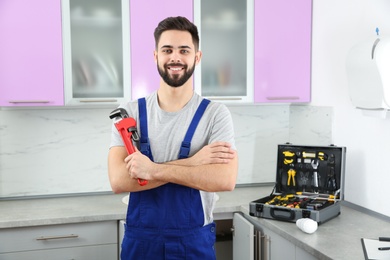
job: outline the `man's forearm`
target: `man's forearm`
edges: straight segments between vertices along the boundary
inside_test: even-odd
[[[153,173],[153,179],[164,182],[170,182],[206,191],[229,191],[234,189],[238,170],[238,161],[237,156],[227,164],[210,164],[193,166],[188,159],[174,161],[164,164],[158,165]]]
[[[187,166],[194,166],[212,164],[224,164],[228,163],[236,156],[237,152],[231,148],[230,144],[226,142],[215,142],[205,146],[199,151],[191,157],[185,159],[175,160],[167,163],[167,164]]]
[[[195,154],[189,158],[162,163],[154,163],[147,157],[139,152],[136,152],[125,158],[126,167],[131,178],[135,179],[139,178],[147,180],[156,181],[160,183],[174,183],[206,191],[228,191],[234,189],[238,170],[238,163],[237,152],[231,148],[230,144],[225,142],[215,142],[204,147]]]

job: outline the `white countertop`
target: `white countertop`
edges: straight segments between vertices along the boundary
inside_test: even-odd
[[[315,233],[307,234],[298,229],[294,223],[251,217],[253,221],[271,230],[320,259],[364,259],[360,238],[367,238],[376,239],[380,236],[390,236],[390,226],[388,222],[342,205],[340,216],[320,225]],[[0,201],[0,229],[9,228],[89,222],[117,220],[124,219],[126,215],[126,206],[121,199],[127,194],[96,195],[73,197],[51,198],[18,200]],[[224,192],[218,193],[220,198],[217,202],[214,212],[215,219],[222,219],[231,218],[234,212],[240,211],[249,214],[249,202],[269,195],[273,187],[251,187],[249,188],[237,188],[232,192]]]
[[[0,201],[0,228],[10,228],[32,226],[87,222],[125,219],[127,207],[122,201],[123,197],[127,194],[110,194],[106,195],[89,195],[83,196],[33,199]],[[237,188],[232,192],[222,192],[218,193],[219,197],[215,207],[214,214],[216,219],[226,218],[228,213],[232,216],[233,212],[240,211],[241,205],[245,205],[254,200],[260,197],[268,195],[272,189],[271,187],[252,187],[250,188]]]

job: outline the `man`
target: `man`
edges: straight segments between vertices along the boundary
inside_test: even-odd
[[[155,45],[154,58],[161,78],[159,89],[144,99],[133,101],[122,106],[137,122],[138,133],[141,137],[141,149],[128,156],[119,135],[113,125],[111,146],[108,158],[108,168],[111,187],[115,193],[130,192],[130,197],[127,215],[125,236],[122,243],[121,259],[215,259],[214,245],[215,241],[215,225],[213,221],[212,213],[216,200],[215,191],[232,191],[235,186],[238,167],[238,158],[235,150],[233,126],[231,116],[225,105],[218,103],[205,101],[193,91],[193,71],[203,55],[199,49],[199,38],[196,26],[183,17],[170,17],[160,22],[154,33]],[[136,179],[147,180],[147,185],[140,186]]]

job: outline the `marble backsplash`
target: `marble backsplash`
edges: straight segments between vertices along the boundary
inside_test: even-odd
[[[6,109],[0,110],[0,197],[10,197],[52,195],[77,193],[111,191],[107,175],[107,156],[110,139],[111,122],[107,115],[114,108],[82,109],[68,109]],[[288,142],[306,145],[327,145],[331,143],[332,137],[332,109],[328,107],[296,106],[281,105],[235,105],[229,107],[234,121],[237,147],[239,155],[239,167],[238,184],[262,183],[275,182],[277,144]]]

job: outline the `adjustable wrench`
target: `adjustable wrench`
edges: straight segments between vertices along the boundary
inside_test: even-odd
[[[136,126],[136,122],[133,118],[129,117],[127,112],[125,109],[121,108],[117,108],[110,113],[109,118],[114,120],[114,124],[122,138],[123,141],[125,145],[125,147],[129,155],[135,152],[135,150],[133,142],[138,143],[139,141],[139,137]],[[138,183],[142,186],[146,185],[149,182],[146,180],[138,179]]]
[[[318,175],[317,170],[319,163],[320,162],[316,159],[314,159],[311,161],[311,165],[314,170],[313,175],[313,182],[314,190],[317,194],[318,192],[318,186],[319,188],[318,179]]]

